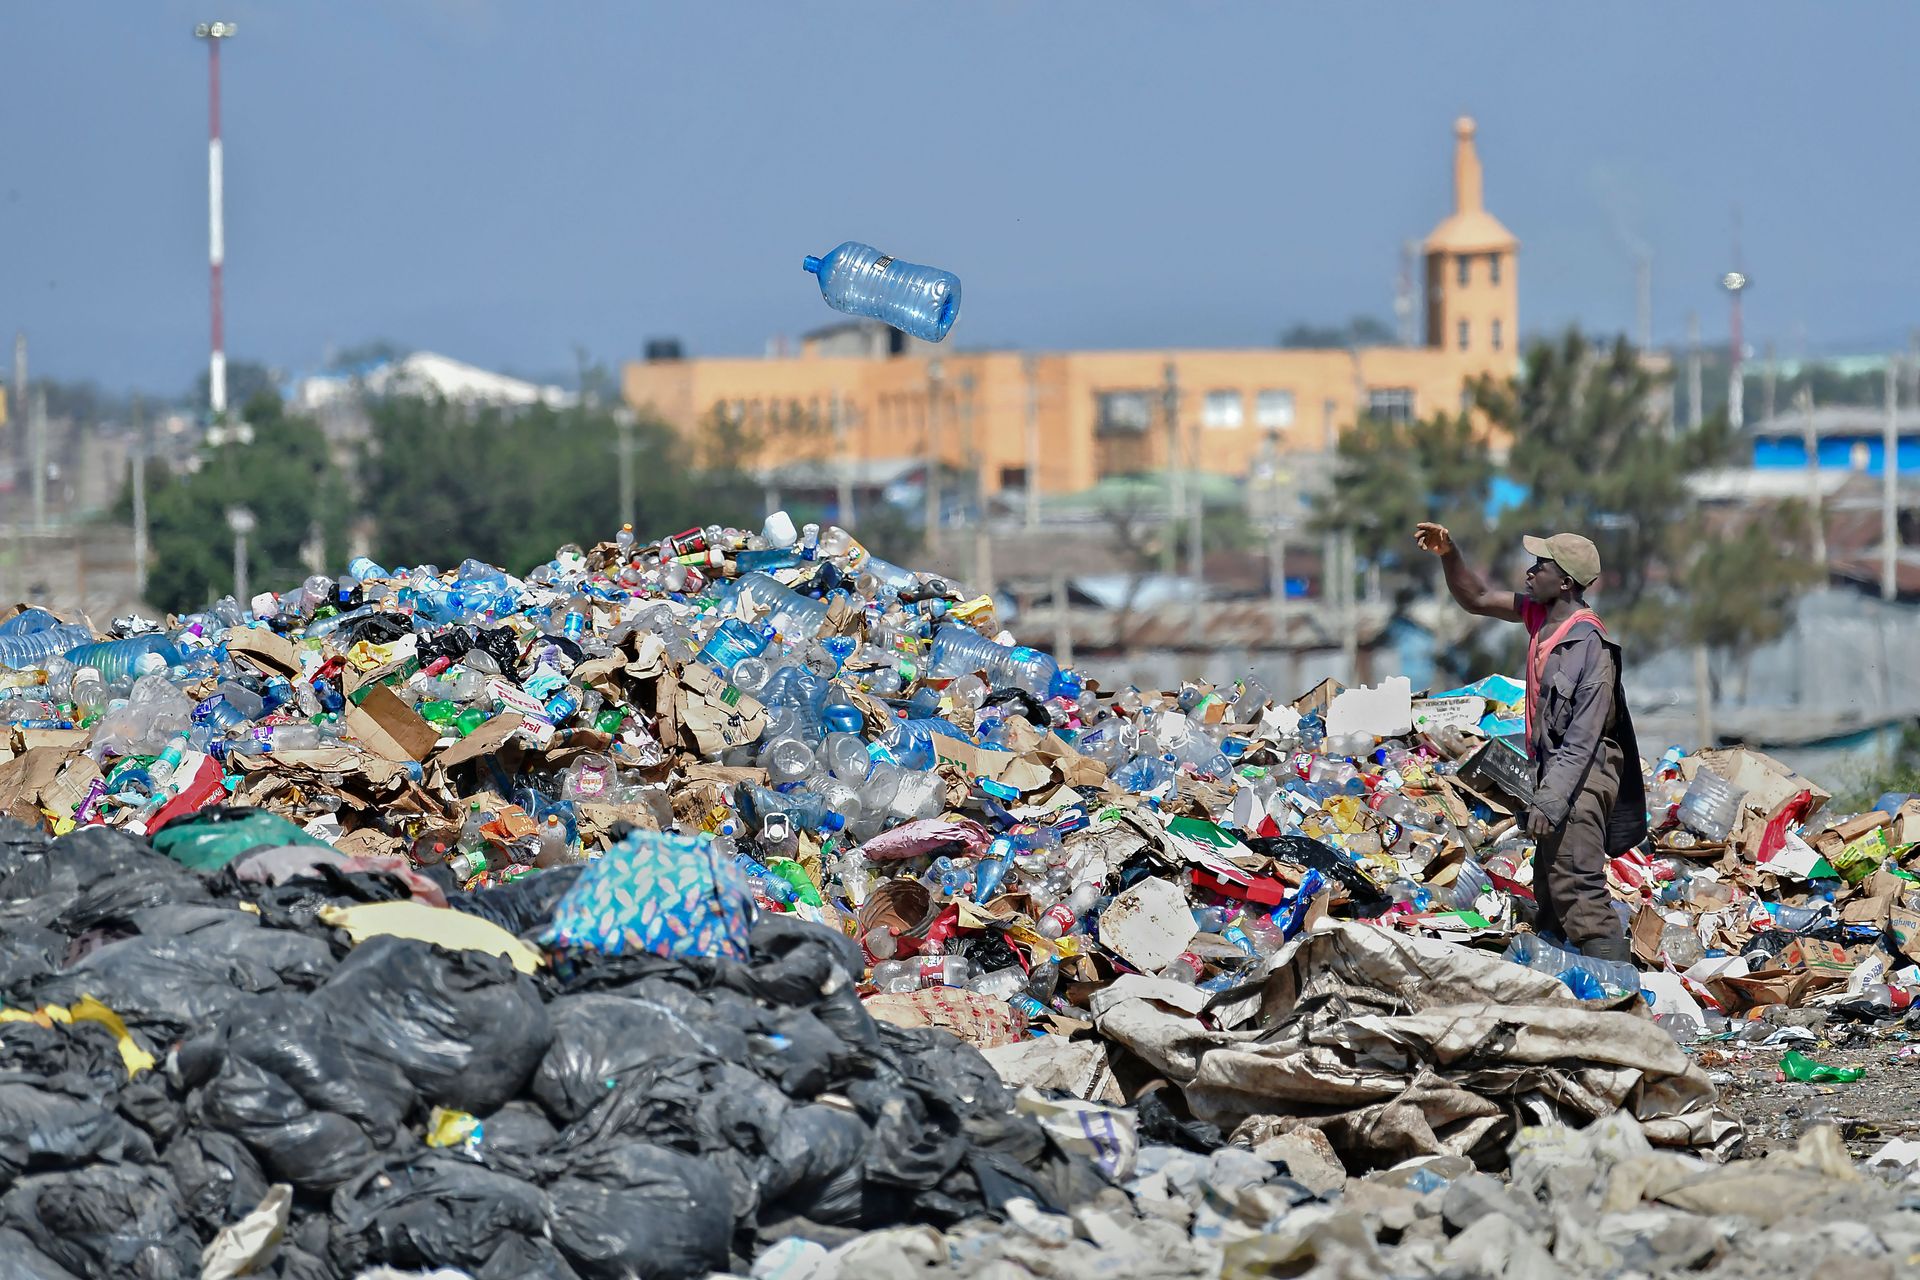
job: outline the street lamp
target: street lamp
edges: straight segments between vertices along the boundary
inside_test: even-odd
[[[248,586],[248,536],[255,530],[257,523],[254,513],[245,506],[232,506],[226,510],[226,522],[233,535],[234,594],[237,601],[244,608],[250,597]]]
[[[236,34],[238,26],[231,22],[198,23],[194,30],[195,37],[206,41],[209,55],[209,150],[208,154],[210,305],[209,405],[211,416],[217,419],[225,414],[227,407],[226,366],[224,351],[223,281],[224,247],[223,206],[223,159],[220,117],[220,43]]]

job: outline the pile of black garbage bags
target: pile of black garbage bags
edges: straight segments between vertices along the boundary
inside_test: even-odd
[[[909,1222],[945,1226],[1023,1197],[1059,1209],[1099,1193],[1100,1174],[1013,1110],[1011,1096],[977,1052],[939,1031],[901,1029],[870,1019],[857,997],[858,951],[834,932],[775,916],[755,928],[751,963],[626,957],[585,965],[564,979],[518,972],[506,959],[388,936],[352,943],[317,917],[325,907],[406,896],[400,881],[360,872],[265,886],[187,871],[135,837],[96,827],[57,839],[0,819],[0,1005],[15,1015],[0,1022],[0,1280],[106,1276],[162,1280],[200,1276],[202,1248],[283,1183],[294,1189],[288,1232],[264,1274],[295,1280],[343,1280],[371,1267],[456,1268],[482,1280],[697,1276],[744,1266],[761,1243],[798,1233],[830,1245],[859,1231]],[[524,934],[537,930],[571,876],[564,870],[450,902]],[[92,1000],[112,1011],[156,1065],[137,1074],[108,1022],[17,1017]],[[437,1108],[478,1118],[478,1136],[437,1148],[424,1140]]]

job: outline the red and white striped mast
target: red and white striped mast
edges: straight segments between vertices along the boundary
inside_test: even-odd
[[[206,41],[209,54],[209,251],[211,340],[209,362],[209,410],[214,419],[222,417],[227,409],[226,366],[224,347],[223,268],[224,260],[223,189],[223,162],[220,111],[220,42],[236,33],[236,24],[229,21],[197,24],[194,35]]]

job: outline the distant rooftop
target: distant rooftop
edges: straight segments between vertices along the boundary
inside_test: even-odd
[[[1838,436],[1878,436],[1884,431],[1887,415],[1884,407],[1855,405],[1816,406],[1811,412],[1811,426],[1816,437]],[[1789,411],[1751,424],[1746,430],[1753,436],[1766,438],[1803,437],[1809,428],[1809,415],[1801,411]],[[1920,434],[1920,409],[1902,409],[1896,415],[1897,432],[1902,436]]]

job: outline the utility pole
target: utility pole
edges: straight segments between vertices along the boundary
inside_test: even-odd
[[[44,532],[47,526],[46,491],[48,456],[46,395],[43,388],[37,388],[32,392],[29,425],[31,436],[31,458],[33,469],[31,495],[34,528],[36,532]]]
[[[1024,505],[1025,525],[1030,531],[1039,524],[1041,490],[1040,479],[1040,453],[1037,417],[1038,393],[1036,370],[1036,356],[1031,352],[1024,354],[1022,362],[1025,384],[1025,484]]]
[[[1189,518],[1187,524],[1187,575],[1193,590],[1196,603],[1205,598],[1204,536],[1205,502],[1198,480],[1197,465],[1194,465]],[[1200,445],[1199,427],[1189,427],[1190,451],[1185,461],[1188,465],[1197,464]]]
[[[1703,392],[1699,318],[1696,312],[1689,312],[1687,323],[1688,361],[1688,382],[1689,402],[1686,422],[1689,430],[1698,430],[1703,418],[1702,407]]]
[[[1643,248],[1636,257],[1636,328],[1638,345],[1642,352],[1650,351],[1653,343],[1652,298],[1652,255],[1650,250]]]
[[[28,407],[28,361],[27,338],[25,331],[21,330],[16,333],[14,349],[14,366],[9,407],[14,439],[12,450],[16,464],[24,465],[27,459],[25,436]]]
[[[836,493],[837,523],[843,528],[852,530],[857,522],[854,509],[853,461],[851,454],[846,408],[840,391],[836,390],[831,394],[829,406],[830,419],[837,460]]]
[[[636,524],[635,496],[635,480],[633,470],[633,432],[635,424],[633,413],[624,406],[615,406],[614,415],[617,432],[616,442],[619,464],[618,481],[620,518],[624,525],[632,526]]]
[[[1776,415],[1777,366],[1774,345],[1770,339],[1765,348],[1765,362],[1763,384],[1763,420],[1771,421]]]
[[[208,156],[210,304],[209,410],[215,419],[225,415],[227,407],[226,364],[224,347],[223,281],[224,253],[223,198],[223,152],[220,103],[220,42],[235,35],[237,25],[228,21],[197,24],[194,35],[207,42],[209,61],[209,145]]]
[[[1349,685],[1358,683],[1358,621],[1355,589],[1356,564],[1354,538],[1351,530],[1343,530],[1337,535],[1341,576],[1341,624],[1344,667]]]
[[[1184,512],[1184,480],[1181,467],[1178,415],[1179,391],[1176,365],[1169,360],[1163,368],[1163,397],[1162,414],[1167,454],[1166,463],[1168,497],[1166,518],[1162,542],[1162,570],[1171,577],[1177,562],[1180,521]]]
[[[975,410],[975,381],[972,372],[965,372],[959,379],[962,423],[972,457],[976,512],[974,523],[972,564],[973,587],[976,591],[991,596],[994,589],[994,574],[989,523],[987,461],[988,453],[980,439]]]
[[[140,396],[136,395],[131,398],[130,411],[134,436],[131,464],[132,468],[133,544],[132,548],[135,565],[135,601],[144,604],[148,578],[149,536],[145,475],[149,439]]]
[[[924,542],[928,553],[936,553],[940,550],[942,511],[939,470],[940,460],[938,426],[943,366],[939,358],[929,361],[927,372],[928,381],[926,415],[925,461],[924,465],[925,525]]]
[[[1738,269],[1727,273],[1722,279],[1722,286],[1728,291],[1730,299],[1730,332],[1728,405],[1729,425],[1736,431],[1744,425],[1744,374],[1743,369],[1744,347],[1742,317],[1742,294],[1750,282]]]
[[[1825,536],[1823,502],[1821,489],[1818,441],[1815,427],[1813,398],[1810,381],[1800,389],[1798,396],[1803,415],[1803,437],[1809,484],[1808,502],[1812,526],[1814,559],[1821,569],[1822,585],[1827,581],[1827,552]]]
[[[1896,598],[1899,543],[1898,524],[1898,449],[1899,359],[1897,355],[1890,355],[1886,366],[1885,383],[1886,417],[1883,437],[1882,480],[1881,598],[1891,602]]]
[[[1693,673],[1695,690],[1697,749],[1709,749],[1716,745],[1713,714],[1709,657],[1706,644],[1696,643],[1693,647]]]

